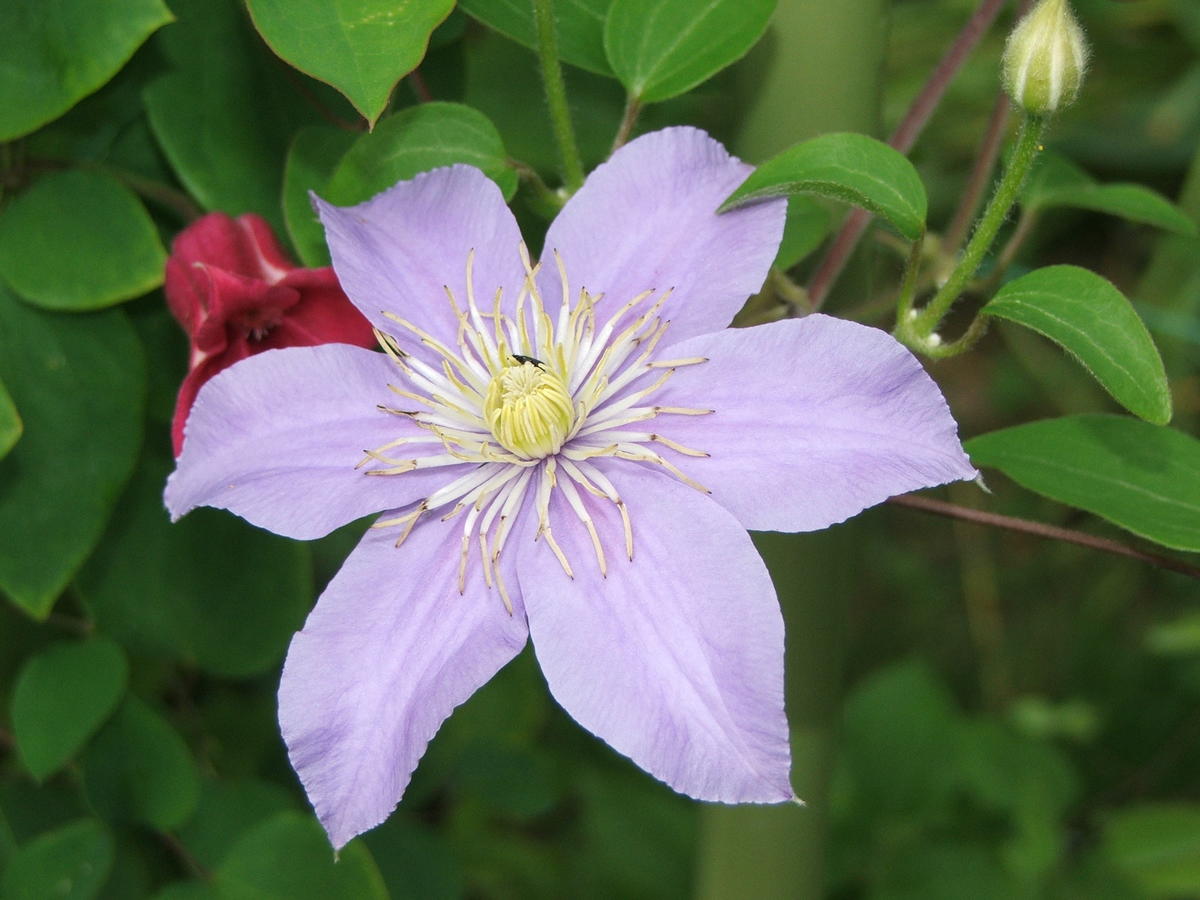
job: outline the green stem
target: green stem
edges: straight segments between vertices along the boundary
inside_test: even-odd
[[[548,187],[537,171],[531,166],[521,161],[510,158],[508,163],[517,173],[520,180],[529,190],[533,211],[548,221],[554,218],[562,208],[565,202],[565,197]]]
[[[1044,118],[1025,115],[1009,165],[956,266],[945,283],[930,302],[912,318],[901,319],[897,327],[897,334],[922,349],[981,264],[1015,203],[1035,159],[1042,148],[1041,143],[1046,123]]]
[[[702,811],[695,896],[698,900],[819,898],[825,895],[830,791],[838,735],[846,638],[853,595],[851,574],[861,565],[862,532],[850,527],[798,535],[774,533],[754,534],[755,544],[771,571],[780,599],[787,637],[786,704],[791,738],[793,787],[806,806],[786,803],[772,806],[705,806]]]
[[[987,280],[988,287],[993,287],[998,284],[1004,273],[1015,260],[1017,255],[1033,231],[1038,219],[1038,215],[1035,209],[1026,207],[1022,209],[1015,228],[1006,243],[997,256],[995,265]]]
[[[573,192],[583,185],[584,176],[582,164],[573,129],[558,52],[553,0],[532,0],[537,33],[537,47],[555,140],[560,154],[566,186]]]
[[[186,222],[191,222],[205,214],[203,209],[185,193],[162,183],[119,168],[103,164],[80,164],[84,168],[90,168],[110,175],[144,198],[169,209]]]
[[[920,264],[924,253],[925,237],[923,230],[916,240],[912,243],[903,276],[897,306],[898,318],[902,320],[908,317],[913,304],[916,286],[920,270]]]
[[[615,152],[629,140],[641,110],[641,102],[631,93],[627,98],[624,112],[610,151],[610,155]]]

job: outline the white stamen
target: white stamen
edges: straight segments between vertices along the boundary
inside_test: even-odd
[[[504,307],[504,290],[514,286],[486,286],[492,309],[481,310],[474,280],[474,250],[467,254],[464,304],[448,286],[444,291],[457,326],[452,344],[401,316],[383,313],[399,330],[394,334],[376,331],[380,343],[404,381],[387,387],[406,401],[403,407],[378,406],[381,412],[415,424],[425,433],[405,434],[365,453],[358,465],[368,476],[402,475],[422,468],[453,467],[453,478],[411,510],[379,520],[372,528],[400,527],[399,547],[427,512],[434,512],[443,523],[462,515],[456,582],[460,593],[468,588],[472,553],[478,553],[484,585],[497,590],[510,615],[514,608],[500,568],[507,540],[526,503],[536,523],[533,539],[544,542],[569,578],[575,578],[572,563],[557,540],[551,520],[551,501],[557,489],[577,521],[567,525],[587,531],[600,574],[607,577],[609,562],[593,511],[596,503],[613,503],[622,521],[625,557],[633,559],[634,541],[630,510],[607,474],[589,460],[604,457],[657,466],[699,491],[708,490],[650,447],[655,443],[684,456],[704,458],[707,452],[680,444],[653,427],[628,428],[667,415],[708,415],[712,409],[652,405],[652,399],[680,368],[705,363],[705,357],[655,359],[655,354],[671,323],[660,314],[673,292],[648,290],[628,299],[610,315],[597,319],[606,297],[580,289],[573,302],[564,259],[552,252],[562,294],[553,317],[537,283],[542,264],[533,265],[523,244],[517,248],[524,275],[514,298]],[[418,448],[429,448],[427,455],[414,455]]]

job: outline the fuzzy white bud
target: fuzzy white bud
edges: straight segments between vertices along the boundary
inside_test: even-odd
[[[1003,69],[1005,88],[1015,103],[1029,113],[1039,115],[1051,114],[1072,103],[1076,98],[1086,68],[1088,49],[1083,33],[1066,0],[1041,0],[1016,26],[1009,37],[1003,57]]]

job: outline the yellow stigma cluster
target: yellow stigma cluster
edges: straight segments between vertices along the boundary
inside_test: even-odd
[[[469,572],[468,559],[477,546],[481,575],[488,588],[496,587],[510,615],[513,611],[500,562],[509,534],[525,508],[537,523],[533,538],[547,545],[568,577],[575,577],[571,563],[555,536],[552,497],[562,498],[555,519],[564,512],[588,533],[601,575],[607,574],[608,556],[592,513],[597,502],[612,504],[620,519],[625,557],[633,560],[634,534],[626,503],[597,461],[617,459],[656,466],[697,490],[708,492],[657,448],[687,457],[700,458],[709,454],[676,442],[660,432],[659,417],[710,415],[711,408],[661,405],[651,400],[680,368],[705,363],[705,357],[665,357],[656,350],[670,323],[661,313],[672,292],[647,290],[620,303],[583,289],[573,295],[561,257],[553,254],[561,285],[561,300],[549,309],[538,285],[538,273],[523,244],[517,250],[526,275],[516,297],[506,304],[501,290],[492,294],[492,311],[481,308],[474,291],[474,251],[466,259],[465,305],[446,287],[447,300],[459,327],[451,344],[394,313],[384,313],[404,336],[375,331],[382,346],[405,380],[387,387],[404,402],[402,407],[380,406],[380,411],[406,419],[418,427],[366,453],[358,464],[369,476],[400,476],[414,471],[452,466],[458,473],[415,505],[374,522],[373,528],[399,528],[398,547],[409,537],[419,518],[438,510],[444,522],[461,516],[462,528],[457,587],[464,592]]]
[[[528,458],[543,458],[558,451],[569,433],[574,422],[574,412],[570,395],[562,378],[542,363],[527,359],[520,360],[513,358],[490,380],[484,403],[484,419],[498,442],[509,451]]]

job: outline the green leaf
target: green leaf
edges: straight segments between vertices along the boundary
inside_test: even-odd
[[[818,248],[829,232],[832,218],[828,208],[813,198],[801,195],[794,195],[788,198],[788,205],[783,236],[773,265],[784,270],[796,265]]]
[[[301,626],[313,596],[308,547],[255,528],[221,510],[200,510],[171,525],[161,499],[170,465],[165,458],[147,457],[119,505],[107,535],[80,574],[78,587],[102,631],[136,651],[156,653],[193,662],[210,673],[230,677],[244,677],[266,671],[281,659],[293,632]]]
[[[341,850],[336,860],[327,838],[314,819],[294,812],[284,812],[276,815],[246,833],[228,853],[215,874],[215,882],[222,894],[267,900],[386,900],[388,895],[380,874],[369,852],[360,842],[351,843]]]
[[[1091,414],[1039,421],[992,432],[966,442],[965,447],[975,465],[996,468],[1026,488],[1054,500],[1092,512],[1140,536],[1174,549],[1200,551],[1200,440],[1170,429],[1121,416]]]
[[[1058,206],[1098,211],[1184,235],[1196,235],[1196,223],[1184,212],[1161,195],[1141,185],[1123,183],[1099,184],[1091,176],[1064,157],[1052,154],[1041,161],[1023,192],[1023,203],[1031,212]]]
[[[1006,284],[984,308],[985,313],[1019,323],[1053,340],[1075,357],[1120,404],[1140,417],[1156,424],[1166,424],[1172,418],[1171,396],[1163,363],[1153,340],[1130,303],[1114,285],[1092,271],[1074,266],[1062,265],[1039,269]]]
[[[906,239],[915,240],[923,233],[927,209],[927,195],[917,172],[904,155],[887,145],[865,135],[852,133],[835,133],[825,135],[797,144],[759,166],[726,200],[719,211],[725,211],[754,200],[798,194],[814,194],[860,206],[889,221]]]
[[[224,778],[220,780],[207,780],[203,783],[199,805],[194,816],[179,832],[179,838],[196,861],[207,870],[216,868],[242,835],[261,822],[279,813],[295,809],[293,795],[278,783],[254,778],[231,779]]]
[[[19,752],[26,768],[40,782],[61,768],[112,713],[125,690],[129,668],[120,647],[107,638],[97,636],[85,641],[56,643],[29,660],[23,668],[14,691],[12,710],[13,730]]]
[[[4,458],[20,438],[23,432],[24,426],[17,409],[2,381],[0,381],[0,461]]]
[[[207,881],[180,881],[167,885],[154,895],[152,900],[238,900],[221,894],[217,888]],[[258,898],[247,898],[247,900],[258,900]]]
[[[1146,897],[1167,897],[1178,898],[1200,894],[1200,805],[1178,803],[1174,804],[1148,804],[1132,807],[1113,814],[1105,827],[1105,841],[1109,856],[1120,869],[1133,879]]]
[[[99,540],[116,499],[132,471],[140,447],[146,376],[140,343],[123,313],[117,310],[68,316],[42,312],[22,303],[0,285],[0,380],[4,380],[24,418],[25,434],[0,464],[0,588],[23,610],[37,619],[46,617],[59,594]]]
[[[114,840],[101,823],[93,819],[83,819],[42,835],[18,849],[11,859],[0,882],[0,894],[8,900],[45,900],[52,897],[64,900],[89,900],[97,895],[112,868],[114,855]]]
[[[849,695],[844,712],[844,752],[861,807],[910,818],[920,810],[937,804],[949,789],[957,714],[952,697],[935,675],[921,663],[902,662],[873,674]],[[930,760],[937,758],[940,764],[931,766]]]
[[[1157,655],[1178,657],[1189,656],[1200,656],[1200,611],[1191,611],[1169,621],[1159,623],[1150,628],[1146,635],[1145,645],[1150,652]]]
[[[283,192],[283,212],[288,233],[302,263],[310,268],[330,265],[330,257],[323,230],[314,210],[308,192],[313,191],[323,195],[325,187],[341,159],[356,139],[356,135],[348,131],[326,127],[314,126],[297,132],[288,152],[284,169]]]
[[[452,846],[452,839],[443,830],[430,825],[403,810],[397,810],[384,823],[364,834],[362,838],[376,862],[385,883],[394,898],[413,897],[455,899],[467,895],[462,862]]]
[[[358,0],[351,4],[330,3],[326,0],[246,0],[256,28],[273,51],[297,69],[338,89],[354,106],[372,127],[385,109],[397,82],[420,64],[433,30],[449,15],[455,0]]]
[[[199,777],[187,746],[167,721],[140,699],[129,695],[112,718],[90,743],[81,760],[84,788],[88,801],[98,814],[108,821],[142,823],[161,830],[173,829],[184,823],[196,809],[199,793]]]
[[[472,108],[458,104],[436,102],[418,105],[382,120],[373,133],[362,135],[345,155],[327,186],[325,199],[340,205],[359,203],[402,180],[427,170],[456,163],[467,163],[480,169],[500,186],[507,200],[512,197],[517,187],[517,175],[509,165],[500,135],[487,117]]]
[[[613,0],[556,0],[554,7],[559,55],[563,61],[602,75],[613,75],[612,69],[605,54],[604,43],[605,20]],[[536,30],[532,12],[533,4],[527,0],[460,0],[459,6],[466,12],[486,25],[529,48],[536,49]]]
[[[604,44],[610,65],[631,96],[642,102],[657,102],[684,93],[742,57],[763,35],[777,0],[613,0],[605,23]]]
[[[154,134],[183,185],[206,208],[234,215],[255,211],[280,228],[281,163],[294,130],[313,121],[315,113],[305,105],[301,94],[285,78],[285,68],[263,48],[246,21],[241,5],[233,0],[171,0],[179,21],[164,29],[154,42],[169,64],[169,73],[154,81],[145,91],[145,104]]]
[[[1004,854],[1010,870],[1032,880],[1042,875],[1061,858],[1064,839],[1062,819],[1079,792],[1078,782],[1069,762],[1052,742],[1025,737],[989,719],[983,718],[963,724],[959,734],[959,776],[961,785],[982,808],[1005,814],[1012,824],[1012,835],[1005,843]]]
[[[137,297],[162,284],[166,254],[153,222],[137,197],[113,178],[95,173],[75,170],[47,175],[16,197],[0,215],[0,274],[24,299],[47,309],[71,311],[95,310]]]
[[[91,0],[61,0],[50,5],[41,0],[6,0],[0,6],[0,34],[5,35],[3,61],[0,65],[0,141],[7,141],[30,132],[66,112],[73,105],[111,79],[149,35],[173,18],[161,0],[107,0],[98,4]]]
[[[1060,194],[1054,194],[1042,199],[1044,206],[1060,206],[1091,210],[1109,214],[1136,222],[1152,225],[1179,234],[1193,236],[1198,232],[1194,221],[1158,193],[1139,184],[1114,183],[1093,185]]]
[[[959,836],[939,839],[922,834],[905,845],[900,838],[891,845],[883,841],[879,852],[882,859],[876,862],[879,885],[867,895],[873,900],[1011,900],[1029,895],[1022,892],[1020,883],[1002,864],[993,848],[981,841]]]

